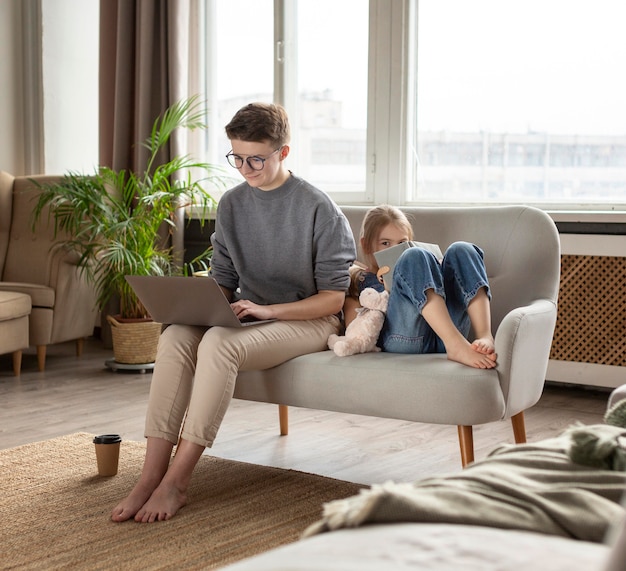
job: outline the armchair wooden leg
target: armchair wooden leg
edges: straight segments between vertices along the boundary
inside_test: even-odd
[[[458,434],[460,447],[462,466],[465,467],[470,463],[474,461],[473,431],[473,426],[458,425]]]
[[[522,444],[527,442],[526,437],[525,423],[524,416],[524,412],[522,411],[517,414],[511,417],[511,421],[513,429],[515,442],[518,444]]]
[[[279,413],[280,435],[283,436],[288,435],[288,406],[284,405],[278,405]]]
[[[76,339],[76,353],[77,357],[83,356],[82,355],[84,347],[84,339],[82,338],[78,338],[80,339]]]
[[[22,350],[17,350],[19,351],[14,351],[12,354],[12,360],[14,375],[16,376],[20,376],[21,372],[22,354]]]
[[[41,345],[37,346],[37,354],[38,370],[42,373],[45,369],[46,352],[47,346],[45,345]]]

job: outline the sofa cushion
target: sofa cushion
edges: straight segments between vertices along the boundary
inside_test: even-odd
[[[0,282],[0,291],[9,291],[18,292],[30,296],[32,308],[33,307],[53,308],[55,304],[55,291],[53,288],[37,284],[22,283],[16,282]]]
[[[240,371],[234,393],[235,398],[323,410],[360,414],[378,417],[448,424],[473,424],[477,417],[486,422],[503,419],[505,404],[496,369],[476,369],[448,360],[444,354],[395,354],[382,352],[361,354],[348,357],[339,357],[329,350],[298,357],[272,369],[252,371]]]
[[[27,316],[31,313],[31,301],[28,295],[21,293],[9,291],[0,291],[0,321],[6,321],[22,317]]]
[[[610,549],[605,545],[528,532],[496,529],[487,527],[438,524],[397,523],[374,525],[319,535],[281,547],[225,567],[223,571],[315,571],[323,569],[358,571],[447,571],[451,570],[494,571],[510,570],[521,571],[586,571],[603,569]]]

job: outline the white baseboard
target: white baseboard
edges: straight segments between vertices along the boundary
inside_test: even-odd
[[[546,380],[551,381],[601,387],[614,388],[626,384],[626,367],[564,361],[550,360],[548,366],[546,376]]]

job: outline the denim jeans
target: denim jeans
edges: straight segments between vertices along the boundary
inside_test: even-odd
[[[417,247],[409,248],[402,253],[395,266],[386,319],[379,337],[378,346],[386,352],[419,354],[424,353],[445,353],[444,345],[422,316],[422,309],[426,302],[426,291],[430,289],[445,299],[448,311],[453,322],[459,331],[467,338],[470,332],[471,323],[467,311],[470,302],[482,287],[486,287],[487,295],[491,297],[484,261],[483,251],[475,245],[465,242],[455,242],[448,247],[440,265],[433,253]]]

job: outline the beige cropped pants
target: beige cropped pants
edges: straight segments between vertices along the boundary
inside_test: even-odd
[[[332,316],[308,321],[279,321],[242,328],[213,327],[209,328],[175,325],[168,326],[160,337],[151,385],[145,427],[145,437],[159,437],[176,444],[180,435],[183,439],[207,447],[212,445],[232,397],[238,371],[268,369],[300,355],[325,350],[330,333],[338,333],[340,323],[337,317]]]

